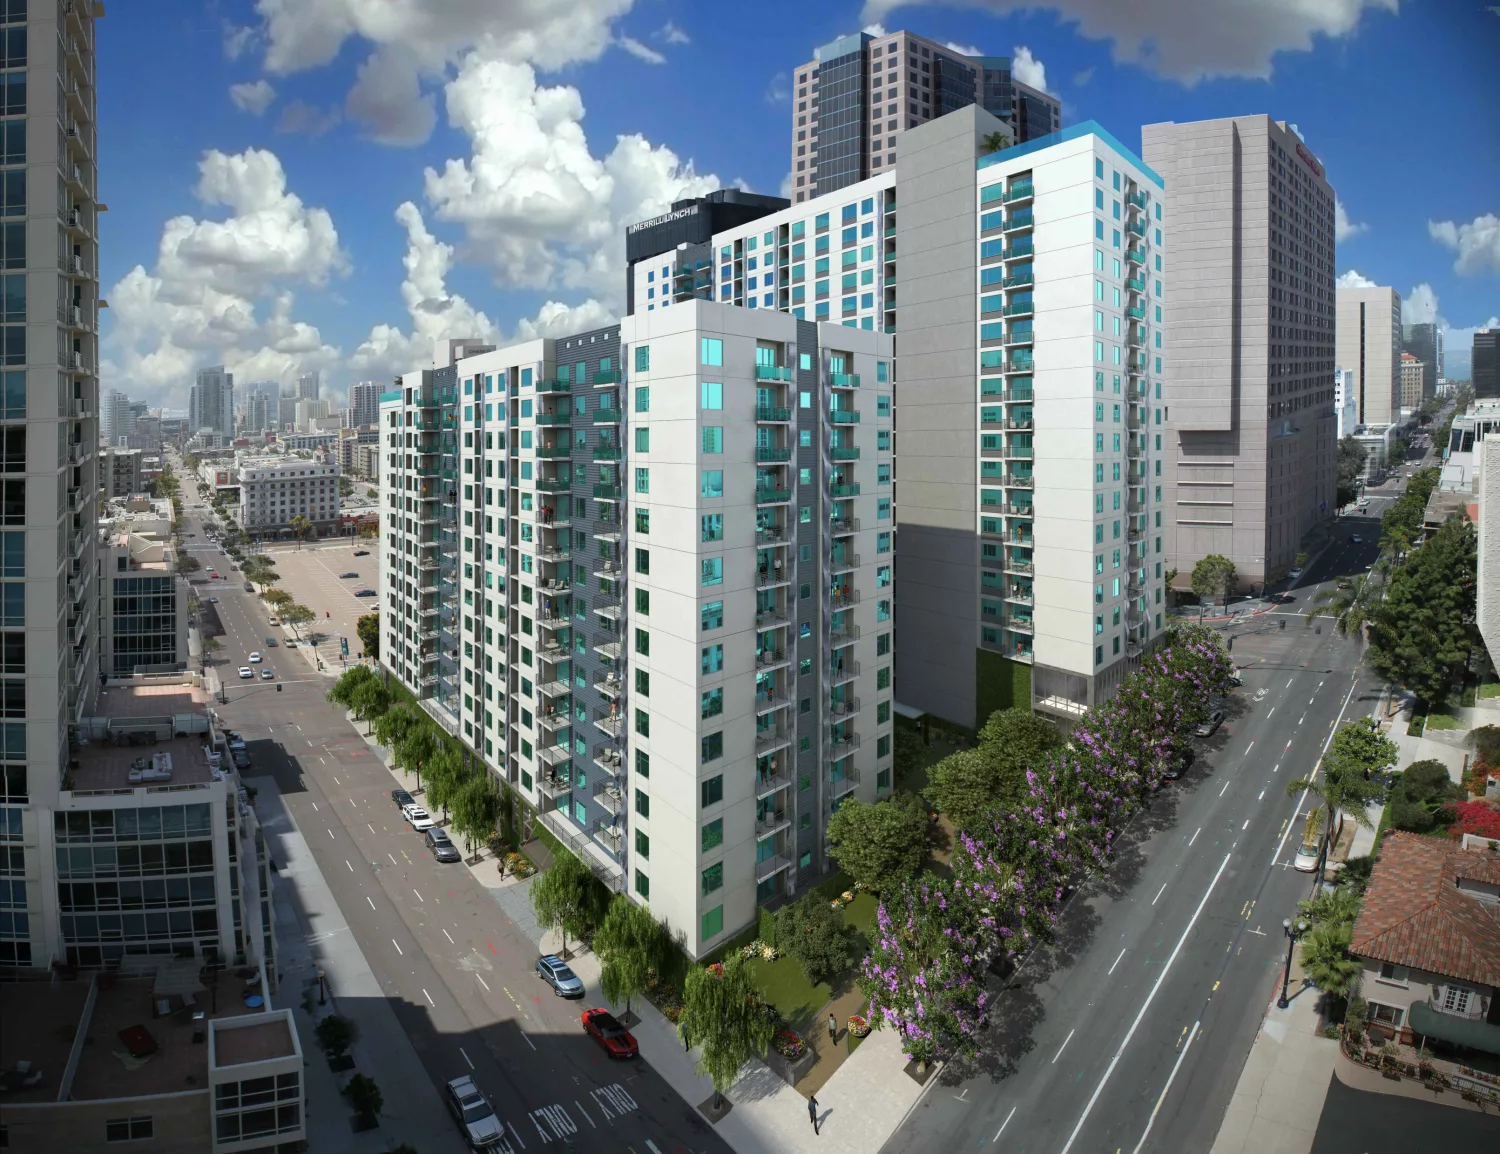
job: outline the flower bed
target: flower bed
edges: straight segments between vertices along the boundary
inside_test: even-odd
[[[780,1056],[788,1061],[794,1062],[801,1058],[807,1050],[805,1042],[799,1033],[789,1028],[782,1028],[774,1034],[773,1047]]]
[[[775,961],[779,956],[779,951],[773,946],[767,944],[758,939],[741,948],[741,956],[748,960],[758,959],[768,961]]]
[[[868,1035],[870,1031],[870,1025],[867,1019],[860,1015],[855,1014],[848,1016],[847,1023],[849,1034],[855,1038],[862,1038]]]

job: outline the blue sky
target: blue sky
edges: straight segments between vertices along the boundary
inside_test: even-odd
[[[1325,164],[1348,222],[1338,244],[1339,274],[1397,288],[1414,318],[1447,323],[1450,376],[1465,373],[1469,330],[1500,314],[1500,72],[1500,8],[1448,0],[1240,0],[1225,12],[1201,0],[1063,0],[1026,6],[1006,0],[759,1],[750,5],[643,0],[153,0],[146,20],[117,5],[98,26],[101,194],[110,206],[102,234],[106,386],[166,406],[183,407],[194,367],[225,361],[241,380],[288,379],[316,367],[337,392],[356,379],[384,379],[428,361],[434,336],[478,334],[496,339],[604,322],[622,307],[623,224],[661,211],[674,199],[733,182],[776,193],[789,169],[788,73],[823,42],[874,23],[1024,61],[1016,69],[1061,97],[1065,124],[1094,118],[1134,148],[1143,123],[1265,112],[1294,123]]]

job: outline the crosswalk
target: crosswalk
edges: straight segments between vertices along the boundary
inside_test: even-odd
[[[638,1109],[639,1105],[622,1084],[616,1083],[607,1086],[590,1089],[588,1106],[579,1099],[573,1100],[571,1112],[567,1104],[557,1103],[540,1107],[529,1112],[527,1116],[542,1144],[567,1143],[580,1133],[581,1124],[594,1129],[600,1128],[600,1121],[595,1121],[595,1113],[605,1125],[612,1125],[620,1118]],[[519,1142],[521,1137],[512,1129],[513,1134]],[[575,1112],[580,1120],[575,1122]]]

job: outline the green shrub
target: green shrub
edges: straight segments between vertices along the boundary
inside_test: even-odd
[[[759,939],[766,944],[772,946],[776,946],[776,919],[774,914],[762,906],[759,911]]]

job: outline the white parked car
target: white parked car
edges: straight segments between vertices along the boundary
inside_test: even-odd
[[[1295,582],[1301,578],[1304,570],[1300,567],[1294,567],[1287,573],[1287,580],[1291,582]]]
[[[243,679],[253,679],[254,675],[253,671],[248,666],[239,668],[239,677]]]
[[[249,654],[248,659],[250,663],[255,664],[261,663],[262,660],[262,656],[260,652],[256,651]]]
[[[433,828],[436,824],[424,807],[413,803],[403,808],[403,812],[414,830],[423,831]]]

